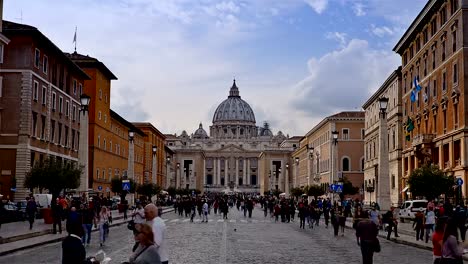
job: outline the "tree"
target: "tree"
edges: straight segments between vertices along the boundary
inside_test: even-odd
[[[359,187],[357,187],[353,186],[351,182],[345,177],[343,179],[343,189],[342,193],[339,194],[341,201],[343,201],[345,195],[354,195],[358,193],[359,191]]]
[[[309,196],[313,196],[317,201],[318,196],[321,196],[325,194],[325,193],[321,186],[317,185],[309,185],[311,186],[307,186],[307,195]]]
[[[60,195],[60,193],[66,189],[75,189],[79,187],[80,183],[80,178],[83,168],[78,166],[72,162],[65,162],[57,160],[53,157],[50,157],[41,163],[37,162],[26,175],[24,187],[31,189],[35,188],[39,188],[41,194],[44,189],[49,191],[52,195],[54,199]]]
[[[146,184],[139,185],[137,186],[136,191],[137,191],[139,195],[143,195],[146,196],[148,200],[151,200],[151,197],[154,195],[158,194],[161,190],[161,189],[158,185],[151,183],[144,183]]]
[[[424,165],[421,167],[414,170],[409,177],[408,182],[410,192],[415,196],[422,196],[429,200],[431,200],[443,194],[449,196],[453,196],[453,188],[455,180],[454,176],[449,176],[441,170],[440,170],[438,166],[433,164],[431,165]]]
[[[129,193],[135,193],[136,187],[137,187],[136,184],[133,179],[129,179],[130,186],[130,190],[128,191],[123,190],[122,187],[122,179],[116,177],[111,180],[111,191],[117,194],[121,197],[121,201],[122,203],[125,199],[125,196]]]
[[[295,187],[291,188],[290,192],[293,197],[300,197],[303,193],[304,195],[304,190],[302,188],[298,187]]]
[[[171,197],[175,196],[176,194],[176,188],[174,187],[168,187],[170,188],[166,188],[168,189],[166,190]]]

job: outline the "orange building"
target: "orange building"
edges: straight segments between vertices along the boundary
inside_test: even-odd
[[[139,129],[145,134],[144,139],[144,154],[143,160],[144,166],[143,177],[143,181],[147,183],[151,182],[156,184],[164,188],[166,185],[165,174],[166,176],[166,167],[165,163],[166,159],[166,152],[164,148],[165,144],[164,144],[166,136],[157,129],[150,123],[146,123],[134,122],[133,125]],[[155,172],[156,174],[153,180],[153,166],[154,158],[156,162],[155,164]],[[153,150],[152,150],[154,145],[157,149],[154,157]]]
[[[143,183],[143,154],[144,138],[145,134],[115,112],[110,109],[111,80],[116,80],[117,78],[103,63],[96,59],[91,57],[75,53],[66,55],[89,75],[92,79],[85,82],[84,92],[91,97],[89,110],[89,187],[94,191],[110,196],[110,183],[112,178],[124,176],[128,170],[129,146],[129,131],[135,132],[134,143],[134,177],[136,182]]]

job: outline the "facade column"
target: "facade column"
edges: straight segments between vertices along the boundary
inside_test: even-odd
[[[87,106],[81,109],[80,120],[80,124],[79,147],[79,153],[78,151],[79,164],[83,169],[80,178],[80,184],[79,188],[80,192],[87,192],[89,188],[89,171],[88,148],[88,120],[88,116],[89,112],[88,112]]]
[[[225,181],[225,186],[229,186],[227,185],[231,182],[228,182],[228,159],[225,159],[225,169],[224,173]]]
[[[285,195],[289,195],[289,166],[287,163],[286,167],[285,176],[284,188],[285,190],[283,191],[287,194]]]
[[[217,158],[217,170],[218,184],[221,185],[221,159],[219,158]]]
[[[213,178],[213,184],[216,185],[218,184],[217,177],[217,169],[216,158],[212,158],[212,162]]]
[[[131,137],[129,141],[128,160],[128,174],[127,172],[128,179],[130,179],[135,180],[134,175],[134,139],[132,138]],[[134,204],[134,194],[129,194],[130,198],[129,204],[132,205]]]
[[[153,154],[152,167],[152,182],[150,183],[157,184],[157,154],[155,153]]]
[[[379,155],[378,159],[379,163],[378,170],[378,181],[377,183],[378,187],[378,191],[377,202],[382,210],[385,211],[389,210],[391,205],[390,194],[390,188],[389,165],[388,140],[388,135],[387,120],[386,115],[384,111],[380,112],[379,137]]]
[[[250,159],[248,158],[246,159],[247,163],[246,174],[246,178],[250,186],[251,183],[250,174]]]
[[[235,181],[238,187],[240,184],[239,171],[239,160],[237,156],[235,159],[235,167],[236,171],[235,175],[236,179]]]
[[[246,160],[248,159],[243,159],[243,185],[249,185],[247,181],[246,172]]]
[[[207,185],[206,172],[206,159],[203,159],[203,186],[204,184],[203,188],[204,190],[206,183]]]
[[[309,153],[306,153],[307,159],[307,183],[308,187],[310,185],[311,173],[312,164],[311,163],[311,159],[308,157]]]

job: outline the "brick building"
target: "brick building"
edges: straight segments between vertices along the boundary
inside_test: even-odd
[[[16,188],[15,199],[24,199],[28,191],[23,187],[25,176],[35,162],[40,162],[50,155],[66,162],[78,162],[79,117],[80,99],[84,81],[91,78],[75,64],[55,45],[35,27],[11,22],[3,21],[3,32],[11,41],[3,50],[3,63],[1,72],[0,115],[0,164],[2,175],[2,193],[8,193],[13,179],[16,178]]]
[[[414,169],[420,167],[423,163],[431,162],[439,165],[441,169],[464,180],[463,193],[466,194],[466,167],[468,166],[466,120],[467,105],[465,99],[464,78],[467,74],[465,57],[468,38],[463,26],[468,18],[468,2],[457,0],[430,0],[416,18],[393,49],[402,56],[403,121],[414,122],[414,129],[410,134],[410,140],[403,143],[403,163],[402,170],[404,179],[408,177]],[[414,84],[416,79],[420,85]]]

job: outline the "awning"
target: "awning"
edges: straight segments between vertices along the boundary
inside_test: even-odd
[[[407,186],[400,192],[402,193],[406,192],[409,188],[409,186]]]

